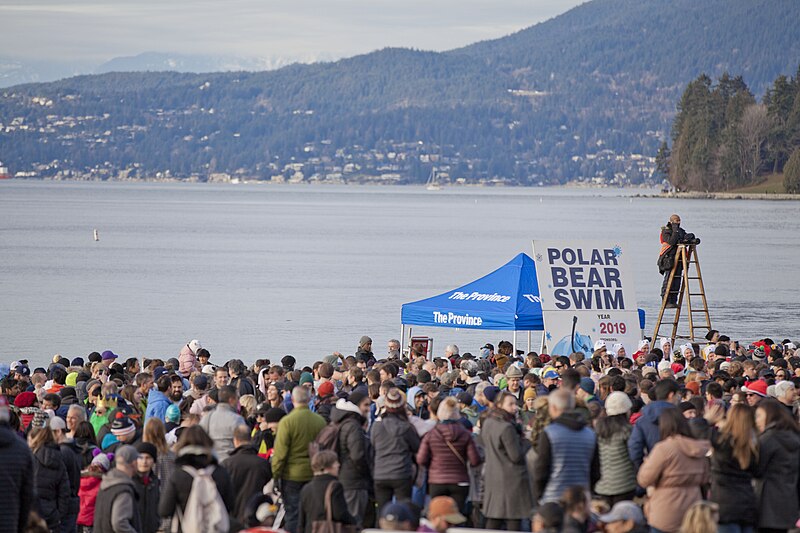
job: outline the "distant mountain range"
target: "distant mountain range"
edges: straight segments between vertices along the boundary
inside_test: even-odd
[[[275,71],[184,74],[173,72],[119,73],[76,77],[50,83],[17,86],[0,92],[0,159],[14,171],[33,176],[112,178],[165,176],[203,180],[240,176],[244,178],[301,181],[345,181],[420,182],[435,174],[440,181],[533,184],[580,180],[614,184],[641,183],[649,178],[660,141],[667,137],[677,102],[687,83],[703,72],[715,77],[726,71],[742,75],[757,96],[780,74],[794,75],[800,61],[800,1],[784,0],[594,0],[513,35],[443,53],[391,48],[335,62],[288,66]],[[103,67],[112,70],[149,66],[191,70],[191,61],[171,63],[169,57],[153,55],[135,60],[119,60]]]

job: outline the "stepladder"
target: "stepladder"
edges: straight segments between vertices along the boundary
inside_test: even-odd
[[[663,338],[666,332],[661,331],[663,325],[669,332],[669,337],[673,347],[679,338],[694,342],[705,338],[706,334],[712,329],[710,315],[697,250],[697,244],[679,244],[676,253],[674,262],[668,278],[653,336],[653,343],[659,336],[659,332]],[[680,330],[679,325],[682,319],[684,306],[686,310],[684,319],[687,323],[688,329]],[[677,299],[675,300],[674,282],[676,278],[680,278],[680,287],[677,291]],[[674,300],[674,304],[669,303]]]

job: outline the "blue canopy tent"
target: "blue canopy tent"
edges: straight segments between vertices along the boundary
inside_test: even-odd
[[[510,331],[514,331],[514,344],[516,348],[516,332],[545,331],[534,260],[524,253],[520,253],[510,261],[496,270],[472,282],[453,290],[426,299],[404,304],[401,311],[402,336],[404,341],[406,325],[453,328]],[[640,328],[644,329],[644,311],[639,309]]]

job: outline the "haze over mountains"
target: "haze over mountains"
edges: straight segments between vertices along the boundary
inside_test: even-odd
[[[238,175],[244,178],[299,181],[372,181],[400,183],[425,181],[434,166],[442,181],[530,184],[594,180],[601,183],[628,184],[648,180],[660,141],[667,137],[680,93],[698,75],[741,74],[758,97],[778,74],[795,75],[800,61],[800,2],[793,0],[593,0],[558,17],[506,37],[443,53],[390,48],[336,62],[288,66],[275,71],[186,74],[167,72],[102,74],[4,89],[0,94],[0,161],[26,176],[103,178],[169,176],[202,180]]]

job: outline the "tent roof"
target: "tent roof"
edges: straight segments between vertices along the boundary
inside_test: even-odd
[[[470,283],[430,298],[404,304],[401,311],[401,323],[407,325],[489,330],[532,331],[544,331],[544,325],[534,259],[521,252],[509,262],[492,272]],[[644,328],[645,318],[643,309],[639,309],[640,328]]]
[[[520,253],[505,265],[479,279],[455,289],[436,296],[402,305],[401,320],[403,324],[427,326],[493,330],[540,331],[544,328],[534,261],[526,254]]]

